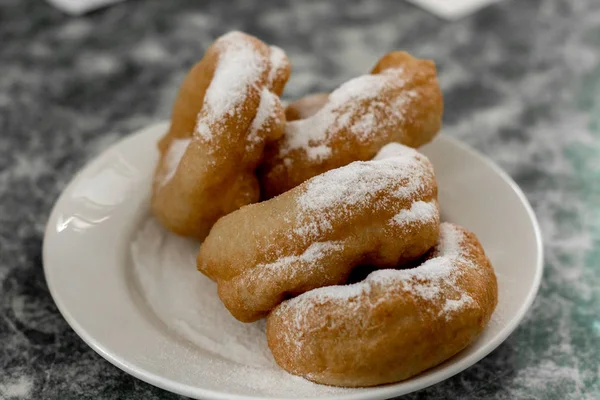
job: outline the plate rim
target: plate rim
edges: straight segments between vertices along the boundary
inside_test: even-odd
[[[521,323],[534,301],[540,288],[544,267],[544,255],[543,240],[540,226],[534,211],[523,191],[511,177],[491,159],[460,140],[441,133],[433,141],[446,141],[490,167],[514,192],[524,207],[535,236],[536,250],[535,272],[532,285],[526,297],[511,323],[507,324],[496,336],[486,343],[485,350],[474,354],[455,363],[452,368],[443,369],[422,383],[418,376],[407,381],[372,387],[360,392],[321,396],[294,397],[293,399],[320,400],[332,400],[342,398],[348,400],[384,399],[406,394],[432,386],[464,371],[490,354],[512,334]],[[108,154],[113,152],[127,142],[135,140],[162,125],[167,126],[168,121],[158,121],[126,135],[89,160],[74,174],[55,201],[45,226],[42,248],[42,256],[44,276],[49,292],[60,313],[74,332],[90,347],[111,364],[128,374],[147,383],[173,393],[194,398],[222,400],[257,400],[258,396],[222,392],[183,384],[137,367],[126,360],[106,350],[70,313],[49,277],[48,259],[50,250],[47,244],[49,235],[54,234],[52,224],[65,197],[89,168]],[[397,390],[399,385],[403,385],[401,391]]]

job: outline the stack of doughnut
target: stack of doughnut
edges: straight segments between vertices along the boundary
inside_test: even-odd
[[[443,104],[434,64],[399,51],[386,54],[369,73],[348,81],[329,94],[314,94],[283,107],[280,96],[290,75],[290,63],[282,50],[238,31],[219,37],[184,80],[175,103],[170,128],[158,144],[160,156],[153,184],[152,209],[157,219],[172,232],[202,240],[196,268],[217,283],[219,296],[234,318],[247,323],[267,317],[266,338],[276,362],[286,371],[321,384],[352,387],[371,386],[405,380],[443,362],[471,344],[485,328],[497,304],[497,285],[494,271],[475,234],[452,223],[441,223],[434,169],[427,157],[414,149],[432,140],[440,129]]]

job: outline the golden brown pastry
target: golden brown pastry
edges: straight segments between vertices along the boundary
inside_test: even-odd
[[[254,37],[238,32],[232,32],[221,37],[209,48],[200,62],[193,67],[183,82],[174,105],[169,131],[159,142],[160,158],[153,184],[152,209],[155,216],[164,226],[176,233],[203,239],[217,219],[244,205],[258,201],[260,192],[255,170],[262,160],[265,144],[280,137],[284,127],[284,110],[278,98],[290,74],[289,62],[281,49],[267,45]]]
[[[396,143],[386,145],[373,160],[366,162],[355,162],[315,177],[295,188],[271,200],[246,206],[220,219],[202,244],[197,259],[198,269],[217,282],[219,296],[234,317],[245,322],[255,321],[265,316],[282,301],[315,288],[344,283],[355,266],[365,264],[387,268],[419,258],[435,244],[439,230],[439,211],[437,201],[437,186],[432,165],[426,157],[413,149]]]
[[[281,304],[269,316],[267,322],[267,334],[269,346],[278,364],[287,371],[318,383],[339,386],[371,386],[404,380],[432,367],[451,357],[472,343],[480,334],[488,322],[496,306],[498,293],[496,278],[492,267],[475,235],[460,227],[449,223],[442,223],[438,244],[419,267],[402,270],[380,270],[372,273],[363,281],[352,285],[327,287],[313,290]]]
[[[264,161],[259,170],[263,198],[270,198],[286,191],[314,176],[357,160],[370,160],[386,143],[397,142],[413,147],[421,146],[431,140],[440,129],[443,106],[442,96],[437,79],[435,65],[431,61],[417,59],[404,52],[392,52],[382,58],[373,69],[371,74],[362,76],[349,81],[330,94],[323,105],[324,95],[317,95],[290,105],[287,114],[291,121],[287,123],[283,137],[267,147]]]
[[[289,122],[310,117],[318,112],[328,100],[328,94],[324,93],[311,94],[289,104],[285,110],[286,121]]]

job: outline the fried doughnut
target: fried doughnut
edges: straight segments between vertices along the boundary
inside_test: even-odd
[[[152,210],[157,219],[166,227],[176,233],[203,239],[217,219],[242,206],[259,200],[260,191],[255,171],[263,156],[265,144],[282,136],[285,120],[279,97],[290,74],[290,63],[281,49],[267,45],[254,37],[238,32],[232,32],[221,37],[208,49],[202,60],[193,67],[183,82],[174,105],[169,132],[159,141],[160,160],[156,170],[153,185]]]
[[[442,223],[440,229],[439,241],[422,265],[412,269],[374,271],[363,281],[352,285],[327,287],[313,290],[281,304],[267,318],[267,334],[269,346],[277,363],[286,371],[318,383],[339,386],[371,386],[404,380],[432,367],[455,355],[475,340],[487,324],[497,304],[497,283],[493,269],[475,234],[450,223]]]
[[[442,96],[437,79],[435,65],[431,61],[417,59],[404,52],[392,52],[383,57],[369,74],[350,80],[331,93],[323,105],[323,95],[300,100],[298,104],[289,105],[287,114],[293,120],[287,123],[283,137],[267,146],[264,163],[258,169],[264,198],[270,198],[286,191],[314,176],[357,160],[370,160],[386,143],[397,142],[413,147],[418,147],[430,141],[440,129],[443,106]]]
[[[371,162],[355,162],[315,177],[295,188],[273,199],[244,207],[220,219],[202,244],[197,259],[198,269],[217,282],[219,296],[232,315],[240,321],[251,322],[266,316],[281,301],[318,287],[344,283],[354,267],[364,264],[387,268],[418,258],[433,246],[439,233],[439,211],[437,201],[437,186],[432,165],[426,157],[415,150],[393,142],[384,147]]]

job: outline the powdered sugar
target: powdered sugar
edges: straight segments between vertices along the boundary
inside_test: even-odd
[[[327,257],[334,252],[338,252],[343,249],[343,245],[341,242],[329,241],[327,242],[320,242],[312,243],[302,254],[298,255],[288,256],[280,258],[273,263],[265,264],[260,264],[255,267],[255,270],[261,274],[266,273],[270,275],[274,272],[277,271],[284,273],[290,278],[299,270],[296,268],[290,268],[291,265],[298,265],[299,262],[311,268],[311,263],[320,265],[319,261]]]
[[[262,139],[258,133],[264,129],[268,129],[267,124],[270,118],[275,118],[275,112],[279,99],[276,95],[271,92],[265,87],[261,93],[261,98],[256,115],[252,123],[248,137],[248,145],[247,143],[248,150],[253,146],[261,142]]]
[[[199,247],[198,243],[189,239],[184,239],[166,232],[155,220],[149,219],[141,229],[131,247],[135,271],[142,294],[155,314],[167,327],[191,342],[203,348],[239,363],[259,366],[270,365],[270,355],[265,343],[261,343],[264,327],[259,324],[241,324],[231,317],[220,301],[214,283],[195,269],[195,256]]]
[[[283,70],[288,62],[284,51],[280,48],[276,46],[270,46],[270,59],[271,68],[269,73],[268,80],[269,84],[272,84],[275,80],[279,71]]]
[[[392,191],[391,195],[399,199],[405,199],[419,192],[424,186],[424,180],[428,172],[432,172],[431,167],[427,159],[415,150],[396,143],[385,145],[376,158],[368,162],[355,162],[343,167],[332,170],[311,179],[308,183],[306,189],[296,200],[300,219],[309,214],[318,216],[311,223],[302,225],[302,234],[316,236],[331,227],[326,215],[335,209],[347,210],[349,206],[366,206],[377,207],[378,203],[374,200],[384,191]]]
[[[463,250],[462,245],[464,236],[462,232],[458,230],[455,226],[449,223],[443,223],[440,227],[440,237],[436,246],[437,253],[437,257],[444,257],[450,259],[456,259],[460,257]]]
[[[311,160],[320,160],[329,155],[331,151],[327,152],[322,148],[328,148],[335,132],[346,128],[362,142],[366,141],[382,127],[390,124],[395,125],[404,118],[405,108],[416,93],[407,90],[393,96],[391,103],[385,100],[383,94],[386,89],[401,88],[406,84],[403,78],[403,69],[398,69],[390,69],[375,75],[366,75],[350,80],[331,93],[328,100],[322,108],[311,117],[290,122],[286,125],[285,138],[280,150],[280,156],[284,157],[294,149],[303,149]],[[320,148],[319,152],[310,150],[314,148]]]
[[[319,145],[321,146],[316,146],[306,149],[307,154],[310,159],[317,160],[322,160],[327,158],[331,155],[332,151],[330,147],[325,145]]]
[[[417,157],[421,156],[422,157],[418,151],[410,147],[400,144],[401,143],[392,142],[382,147],[373,159],[376,160],[383,160],[389,158],[398,156],[419,158]]]
[[[181,139],[173,139],[170,144],[169,148],[165,156],[163,167],[163,174],[161,179],[159,183],[160,187],[166,185],[174,176],[183,156],[189,145],[191,141],[191,138],[185,138]]]
[[[440,236],[434,257],[425,262],[417,268],[402,270],[389,269],[376,271],[370,274],[365,280],[351,285],[322,287],[305,293],[283,303],[281,309],[285,311],[290,310],[294,313],[293,322],[298,331],[303,328],[310,312],[315,306],[333,302],[340,305],[341,312],[347,311],[348,307],[375,306],[376,303],[365,304],[366,299],[375,286],[379,288],[378,293],[384,293],[378,300],[383,302],[393,289],[400,287],[413,295],[430,302],[440,302],[442,316],[449,320],[455,313],[468,306],[473,306],[474,300],[458,286],[458,279],[462,273],[458,264],[470,266],[470,261],[464,258],[463,254],[462,243],[464,239],[463,234],[453,224],[443,223],[440,227]],[[461,294],[459,299],[442,298],[443,287],[449,287]]]
[[[357,137],[363,141],[365,141],[372,135],[372,131],[377,125],[376,117],[374,113],[371,112],[363,115],[351,128],[352,133]]]
[[[212,80],[205,94],[203,107],[199,115],[195,132],[206,140],[211,140],[212,136],[211,128],[229,116],[233,116],[239,109],[251,86],[260,79],[261,75],[268,66],[268,62],[254,47],[244,34],[237,32],[232,32],[221,37],[215,43],[221,52]]]
[[[305,221],[297,226],[293,232],[301,237],[307,237],[315,239],[322,233],[330,231],[334,227],[329,220],[324,214],[320,215],[317,214],[317,218],[311,220]],[[305,214],[299,213],[299,217],[301,217]]]
[[[376,271],[368,279],[392,286],[402,284],[403,289],[427,301],[442,301],[442,313],[447,319],[452,318],[452,314],[471,304],[473,300],[467,293],[463,292],[457,284],[459,277],[462,273],[458,265],[459,263],[463,266],[472,266],[471,262],[463,256],[462,242],[464,238],[462,233],[453,224],[443,223],[440,227],[440,233],[435,256],[416,268],[405,270],[387,270],[390,272]],[[461,297],[457,300],[442,297],[443,287],[448,287],[460,293]]]
[[[408,223],[432,220],[438,217],[439,211],[436,203],[432,202],[417,201],[412,204],[410,208],[402,210],[392,218],[390,222],[401,226]]]
[[[473,301],[472,297],[463,292],[458,300],[447,299],[440,314],[447,316],[462,309],[468,304],[472,303]]]
[[[231,316],[218,297],[216,284],[195,269],[195,258],[199,245],[196,241],[167,232],[155,219],[150,218],[144,222],[131,245],[134,283],[152,314],[168,329],[176,343],[183,341],[192,344],[188,358],[180,360],[191,376],[201,375],[206,379],[217,381],[223,386],[241,393],[254,394],[258,397],[267,392],[274,396],[284,396],[294,393],[300,396],[329,395],[351,391],[352,389],[334,388],[315,384],[287,373],[277,366],[268,348],[265,331],[265,320],[248,324],[239,322]]]
[[[212,139],[212,132],[211,127],[208,122],[208,120],[199,118],[196,125],[195,129],[195,133],[201,136],[202,137],[206,140],[208,140]]]

